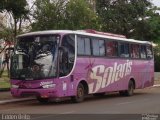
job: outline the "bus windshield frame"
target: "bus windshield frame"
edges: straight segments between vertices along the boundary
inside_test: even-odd
[[[60,40],[60,35],[56,34],[51,34],[53,35],[42,35],[30,36],[26,36],[18,37],[17,39],[17,43],[15,47],[14,53],[11,60],[11,64],[10,77],[11,79],[24,80],[37,80],[53,78],[57,77],[58,69],[57,71],[58,65],[57,67],[58,59],[58,51]]]

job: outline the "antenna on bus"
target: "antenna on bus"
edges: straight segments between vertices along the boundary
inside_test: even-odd
[[[97,34],[102,35],[109,36],[122,38],[126,38],[126,36],[122,35],[116,34],[105,32],[100,32],[95,30],[89,29],[85,29],[87,30],[81,30],[87,33]]]

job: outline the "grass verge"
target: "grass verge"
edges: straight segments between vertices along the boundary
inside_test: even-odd
[[[7,71],[4,71],[0,79],[0,89],[6,88],[10,88],[10,82],[8,76]]]

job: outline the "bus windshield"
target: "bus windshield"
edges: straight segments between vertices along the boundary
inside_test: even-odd
[[[33,36],[19,37],[17,41],[17,46],[16,44],[14,55],[12,56],[11,65],[11,71],[10,73],[11,79],[28,80],[43,79],[47,78],[56,77],[57,73],[57,56],[58,52],[59,36],[57,35],[46,35],[44,36]]]

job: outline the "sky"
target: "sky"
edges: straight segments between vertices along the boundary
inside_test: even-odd
[[[151,2],[156,6],[160,7],[160,0],[152,0]]]

